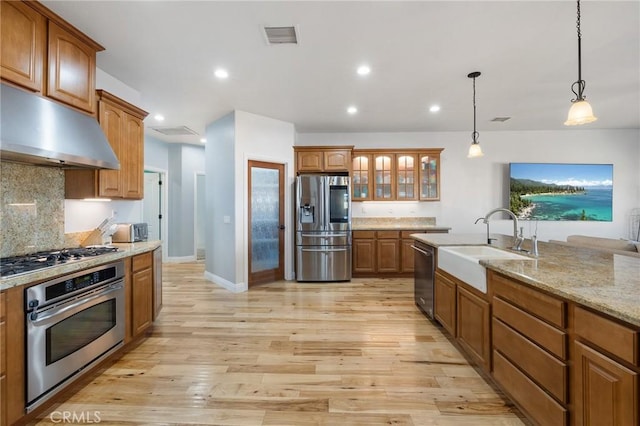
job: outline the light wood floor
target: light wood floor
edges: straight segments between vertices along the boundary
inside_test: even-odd
[[[413,302],[412,279],[355,279],[349,283],[317,284],[280,282],[264,285],[239,294],[233,294],[204,280],[202,262],[185,264],[169,264],[164,267],[164,307],[149,338],[68,400],[43,414],[38,424],[59,424],[63,413],[73,413],[103,424],[153,425],[178,424],[228,425],[522,425],[519,412],[480,377],[442,333],[419,312]]]

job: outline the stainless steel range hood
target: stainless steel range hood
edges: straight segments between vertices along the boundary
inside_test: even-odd
[[[42,97],[1,83],[0,94],[0,160],[42,165],[75,168],[93,168],[120,169],[119,162],[96,119]]]

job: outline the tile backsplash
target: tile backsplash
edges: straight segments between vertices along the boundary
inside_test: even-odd
[[[58,168],[37,166],[4,162],[0,162],[0,257],[5,257],[30,253],[41,250],[55,249],[64,247],[64,171]]]

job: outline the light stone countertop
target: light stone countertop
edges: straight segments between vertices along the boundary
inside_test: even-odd
[[[434,217],[357,217],[352,219],[352,230],[356,231],[359,230],[417,230],[444,232],[449,231],[451,227],[436,226],[436,221]]]
[[[640,327],[640,258],[604,252],[592,249],[565,246],[551,243],[539,242],[539,257],[533,261],[511,260],[481,260],[480,265],[550,293],[617,318],[636,327]],[[435,247],[458,245],[486,245],[486,234],[412,234],[413,238]],[[493,245],[504,248],[509,247],[514,239],[510,236],[491,234],[499,240]],[[523,249],[530,249],[530,240],[523,244]]]
[[[0,291],[14,287],[44,281],[61,275],[68,274],[95,266],[116,261],[128,257],[154,250],[161,245],[161,241],[155,241],[132,243],[115,243],[111,245],[117,247],[119,251],[64,264],[38,270],[22,274],[9,276],[0,278]]]

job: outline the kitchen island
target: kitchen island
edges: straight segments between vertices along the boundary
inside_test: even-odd
[[[540,242],[538,257],[525,254],[529,259],[486,259],[477,261],[486,268],[487,282],[486,293],[455,277],[456,271],[435,268],[435,317],[466,356],[507,394],[534,423],[560,425],[638,424],[640,392],[640,259],[586,248],[578,248]],[[412,238],[436,249],[447,246],[486,245],[488,236],[476,234],[413,234]],[[496,239],[491,246],[507,249],[513,245],[513,238],[505,235],[490,235]],[[523,246],[525,250],[531,247],[528,240]]]

